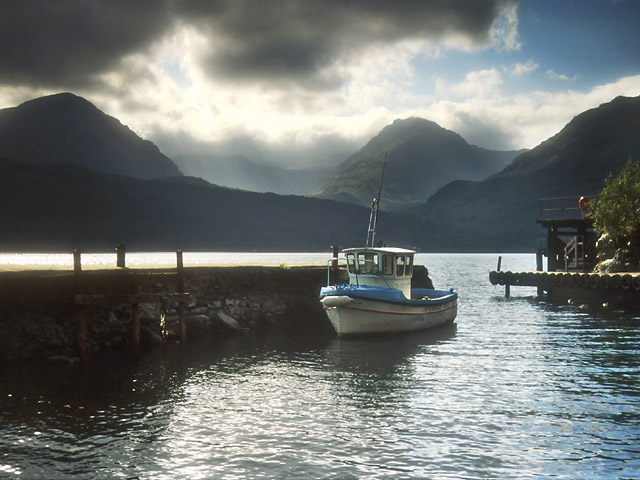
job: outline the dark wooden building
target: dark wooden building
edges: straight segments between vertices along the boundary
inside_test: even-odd
[[[542,263],[542,256],[547,256],[547,271],[565,271],[590,272],[596,264],[596,235],[593,229],[593,219],[588,216],[588,197],[565,197],[541,200],[541,218],[536,221],[547,230],[546,246],[538,252],[538,270],[543,270]]]

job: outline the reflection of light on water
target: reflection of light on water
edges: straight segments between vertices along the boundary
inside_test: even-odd
[[[19,467],[14,467],[10,465],[0,465],[0,473],[4,473],[12,475],[21,475],[22,473]]]
[[[354,429],[358,415],[344,419],[344,410],[332,392],[334,387],[330,374],[319,375],[318,366],[300,359],[261,363],[256,359],[257,363],[235,371],[211,369],[194,375],[183,387],[183,398],[176,405],[165,435],[162,451],[181,452],[180,458],[158,458],[161,469],[181,477],[224,476],[253,477],[268,471],[271,478],[284,477],[325,468],[341,464],[341,460],[329,454],[318,455],[319,452],[331,452],[332,446],[352,436],[344,431]],[[201,463],[193,462],[194,458],[207,459]]]
[[[265,253],[243,252],[184,252],[183,259],[185,266],[208,265],[249,265],[253,264],[266,265],[325,265],[331,253]],[[29,268],[47,267],[52,268],[73,268],[73,254],[6,253],[0,255],[0,267]],[[132,252],[126,254],[126,263],[127,267],[146,266],[172,266],[176,264],[176,252],[152,252],[148,253]],[[83,253],[81,257],[82,265],[88,267],[116,267],[116,255],[115,251],[111,253]]]
[[[587,471],[594,478],[637,478],[640,467],[638,440],[638,366],[640,362],[638,318],[618,312],[594,313],[571,306],[542,303],[520,288],[507,300],[500,288],[489,283],[487,273],[496,267],[497,255],[420,254],[415,261],[427,265],[437,286],[455,287],[462,295],[456,324],[437,330],[390,337],[341,339],[330,333],[282,330],[190,343],[184,351],[170,343],[165,351],[150,351],[136,361],[120,356],[87,368],[52,366],[36,369],[29,365],[0,369],[0,477],[40,478],[53,471],[60,477],[203,478],[582,478]],[[503,255],[503,269],[528,269],[535,264],[535,254]],[[276,267],[282,262],[292,266],[296,254],[267,254]],[[249,262],[240,254],[225,254],[249,263],[263,254],[252,254]],[[323,266],[328,255],[314,254]]]

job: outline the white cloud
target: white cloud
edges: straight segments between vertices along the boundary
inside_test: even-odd
[[[450,97],[473,98],[486,97],[495,94],[500,85],[504,82],[501,74],[496,68],[469,72],[465,77],[463,81],[458,83],[451,83],[446,80],[440,78],[436,79],[436,91],[440,97]]]
[[[520,77],[524,75],[528,75],[538,69],[539,64],[530,59],[524,63],[519,62],[513,65],[510,71],[511,76],[516,77]]]
[[[577,76],[573,75],[575,76],[570,77],[564,74],[559,74],[552,70],[553,69],[549,69],[546,71],[546,75],[549,79],[554,80],[559,80],[567,82],[571,81],[575,81],[577,80]]]
[[[610,101],[617,96],[640,96],[640,75],[621,78],[615,82],[595,87],[586,92],[569,90],[557,93],[538,91],[509,95],[502,94],[495,90],[493,95],[477,94],[460,101],[439,100],[412,114],[423,116],[437,122],[444,127],[460,133],[467,141],[484,147],[497,149],[532,148],[557,133],[576,115]]]
[[[202,58],[209,52],[211,39],[189,23],[183,23],[145,49],[123,58],[117,69],[101,74],[99,85],[73,90],[129,126],[139,135],[152,140],[174,136],[206,144],[242,137],[283,149],[312,148],[315,143],[333,136],[361,145],[395,119],[418,116],[432,120],[463,135],[468,141],[484,147],[503,149],[533,147],[557,132],[576,114],[622,95],[635,96],[640,94],[640,76],[627,77],[609,84],[595,87],[588,91],[506,93],[505,83],[534,72],[540,67],[534,60],[515,63],[508,68],[487,68],[469,72],[459,82],[433,75],[422,79],[415,70],[414,60],[440,58],[450,49],[486,48],[486,41],[472,42],[475,37],[447,34],[435,40],[415,39],[373,44],[356,52],[346,50],[315,72],[324,78],[340,78],[339,88],[315,90],[296,83],[231,82],[228,77],[218,77],[202,69]],[[517,6],[509,5],[491,30],[495,49],[516,50],[520,47],[517,37]],[[13,106],[25,100],[58,91],[13,86],[4,88],[0,86],[0,105]],[[416,85],[433,80],[435,90],[428,95],[417,91]],[[547,77],[570,82],[573,78],[547,70]]]
[[[491,33],[494,44],[498,50],[504,50],[511,51],[520,49],[521,45],[518,39],[518,5],[514,3],[505,5],[500,15],[494,22],[491,29]]]

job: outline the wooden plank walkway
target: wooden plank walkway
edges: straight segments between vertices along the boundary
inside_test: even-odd
[[[559,271],[552,272],[544,271],[497,271],[489,272],[489,279],[492,285],[500,285],[505,287],[505,297],[510,297],[510,290],[511,286],[536,287],[538,296],[542,296],[546,293],[551,297],[559,299],[573,299],[577,298],[586,303],[602,303],[611,302],[625,304],[640,304],[640,272],[600,273],[567,272]]]

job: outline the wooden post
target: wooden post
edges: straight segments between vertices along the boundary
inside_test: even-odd
[[[75,314],[76,318],[77,343],[78,353],[81,362],[87,362],[87,329],[85,313],[83,306],[76,306],[76,310]],[[74,259],[74,293],[79,294],[84,293],[84,289],[81,272],[81,255],[79,250],[75,249],[73,253]]]
[[[184,302],[179,302],[178,307],[178,313],[180,321],[180,340],[181,346],[185,346],[187,337],[186,333],[186,310]]]
[[[510,298],[510,286],[509,284],[505,284],[505,298]]]
[[[125,254],[126,248],[124,244],[120,244],[116,246],[117,262],[117,267],[121,268],[125,268]]]
[[[79,249],[75,249],[73,253],[74,263],[74,273],[78,275],[81,271],[81,253]]]
[[[501,268],[501,264],[502,258],[500,255],[498,258],[497,267],[496,271],[499,272]]]
[[[538,271],[542,271],[543,269],[543,258],[542,260],[543,254],[542,249],[538,248],[536,251],[536,270]]]
[[[177,250],[177,289],[179,294],[185,293],[184,277],[183,254],[182,250]],[[182,346],[186,346],[186,312],[185,314],[186,306],[183,300],[178,303],[178,312],[180,324],[180,342]]]
[[[185,287],[184,288],[183,254],[182,250],[176,250],[177,262],[177,289],[178,293],[184,293]]]
[[[536,251],[536,270],[539,271],[543,271],[543,251],[540,247]],[[544,290],[539,279],[538,278],[537,285],[537,296],[541,298],[544,294]]]

